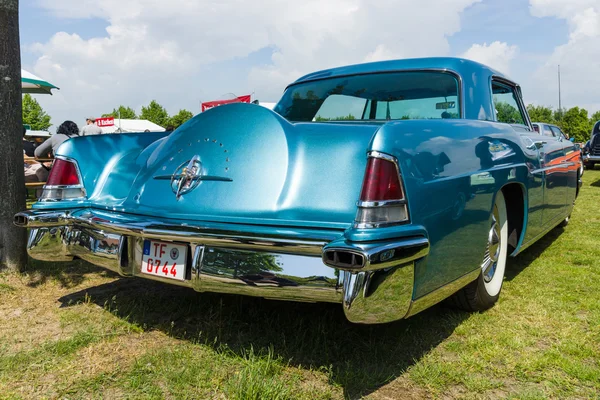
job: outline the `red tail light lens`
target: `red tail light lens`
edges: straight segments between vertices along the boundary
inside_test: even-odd
[[[49,186],[73,186],[81,184],[75,163],[61,159],[56,159],[51,169],[46,185]]]
[[[404,195],[401,177],[394,159],[387,155],[375,152],[373,152],[368,159],[366,170],[354,225],[357,228],[375,228],[383,226],[401,223],[405,223],[409,221],[407,206]]]
[[[399,176],[395,163],[386,159],[369,157],[361,192],[360,200],[364,202],[369,202],[393,200],[400,200],[404,198]]]
[[[53,165],[46,183],[38,200],[43,201],[81,200],[86,199],[86,192],[80,177],[78,167],[76,163],[62,158],[56,158]]]

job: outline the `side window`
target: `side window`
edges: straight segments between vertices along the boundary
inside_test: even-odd
[[[553,132],[555,137],[557,138],[561,138],[562,137],[566,138],[566,135],[557,127],[553,126],[549,127],[551,128]]]
[[[526,125],[523,111],[522,111],[514,88],[505,84],[492,81],[492,87],[493,101],[496,114],[496,121],[505,123]]]
[[[553,137],[556,136],[553,131],[552,131],[550,126],[546,125],[544,125],[544,129],[543,131],[545,136]]]

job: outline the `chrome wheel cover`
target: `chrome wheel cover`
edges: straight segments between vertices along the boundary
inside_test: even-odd
[[[491,226],[488,235],[488,242],[483,261],[481,265],[482,273],[485,282],[488,283],[493,279],[496,270],[501,249],[502,248],[500,227],[499,220],[500,220],[498,208],[495,204],[491,219]]]

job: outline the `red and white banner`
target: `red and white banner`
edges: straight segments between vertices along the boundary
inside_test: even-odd
[[[98,127],[105,127],[114,126],[114,117],[105,117],[101,118],[97,118],[95,121],[95,122]]]
[[[240,96],[236,98],[227,100],[219,100],[215,101],[203,102],[201,105],[201,111],[203,112],[211,108],[222,105],[226,104],[235,103],[250,103],[251,101],[251,95],[243,95],[245,96]]]

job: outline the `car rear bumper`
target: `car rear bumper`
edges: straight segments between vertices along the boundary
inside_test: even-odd
[[[414,263],[428,254],[430,242],[424,237],[412,237],[365,244],[344,242],[342,249],[362,256],[366,262],[364,268],[353,266],[329,266],[324,263],[324,245],[338,243],[343,232],[332,230],[287,229],[273,228],[270,234],[256,235],[257,227],[242,227],[231,224],[192,224],[153,220],[135,215],[82,209],[55,211],[30,210],[15,215],[15,225],[30,228],[28,252],[35,259],[50,261],[67,261],[78,258],[108,269],[126,277],[136,276],[188,287],[201,292],[205,291],[249,295],[281,300],[342,303],[346,315],[350,321],[360,323],[384,323],[410,316],[413,303]],[[189,246],[185,280],[180,281],[142,273],[141,263],[143,244],[146,239],[183,243]],[[226,269],[209,261],[221,257],[237,261]]]

